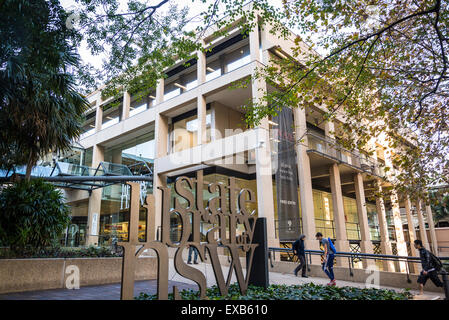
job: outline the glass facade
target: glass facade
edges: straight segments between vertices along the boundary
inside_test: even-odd
[[[88,200],[70,204],[72,218],[70,224],[67,229],[65,241],[65,246],[74,247],[82,246],[86,245],[87,229],[88,207]]]
[[[226,56],[227,68],[227,72],[233,71],[234,70],[250,62],[250,52],[249,45],[246,45],[232,52]]]
[[[114,125],[120,122],[121,121],[122,109],[123,105],[121,99],[119,98],[103,106],[103,111],[102,124],[101,129],[105,129]]]
[[[323,191],[313,190],[313,199],[314,205],[315,223],[316,231],[322,233],[324,237],[329,237],[335,240],[335,232],[333,218],[333,209],[332,198],[331,194]]]
[[[378,220],[377,209],[375,204],[368,203],[366,204],[368,219],[368,223],[370,231],[371,240],[374,241],[380,241],[379,224]]]
[[[126,241],[128,237],[129,211],[130,190],[128,186],[124,184],[116,184],[102,188],[100,224],[100,242],[103,244],[108,244],[115,241]],[[110,148],[106,148],[104,154],[104,161],[110,164],[110,168],[126,169],[128,174],[139,175],[143,175],[152,174],[154,162],[154,130],[147,133],[131,139],[126,142]],[[145,209],[142,209],[139,217],[139,239],[143,241],[146,225]],[[152,192],[152,185],[149,181],[140,183],[141,205],[146,195]]]
[[[346,226],[346,231],[348,240],[360,240],[361,238],[359,225],[356,200],[348,197],[343,197]]]
[[[177,152],[191,148],[197,146],[198,142],[198,119],[195,109],[194,112],[190,112],[180,116],[174,118],[171,127],[170,138],[171,145],[170,152]],[[209,143],[211,139],[211,110],[207,110],[206,115],[206,139]]]
[[[150,175],[153,173],[154,157],[154,131],[152,130],[145,134],[132,138],[125,142],[105,149],[104,154],[104,165],[111,174],[140,175]],[[99,240],[99,245],[109,245],[119,241],[126,241],[128,237],[130,191],[128,186],[124,184],[115,184],[102,188],[100,217]],[[86,237],[86,229],[88,213],[88,200],[78,203],[71,203],[72,226],[68,230],[68,245],[85,245]],[[74,151],[70,156],[66,157],[65,162],[78,164],[79,163],[90,167],[92,163],[92,148],[79,152]],[[139,233],[139,240],[144,241],[146,225],[146,217],[145,210],[142,208],[140,212]],[[152,182],[142,182],[140,185],[141,203],[142,205],[146,194],[152,193]],[[71,231],[76,234],[71,237]]]

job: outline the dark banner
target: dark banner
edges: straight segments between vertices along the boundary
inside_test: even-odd
[[[299,204],[298,199],[298,182],[296,158],[295,145],[295,139],[292,110],[289,108],[283,108],[276,117],[273,117],[273,122],[278,123],[277,130],[274,138],[277,143],[277,169],[275,177],[276,181],[277,210],[278,214],[278,221],[279,239],[282,241],[298,239],[300,233]]]

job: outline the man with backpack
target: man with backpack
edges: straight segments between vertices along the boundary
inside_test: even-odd
[[[295,268],[294,273],[296,277],[300,269],[301,271],[302,269],[302,277],[307,278],[306,273],[306,267],[305,248],[304,243],[305,235],[301,235],[298,240],[295,241],[292,246],[293,252],[298,258],[300,262],[300,264]]]
[[[422,270],[419,276],[417,281],[420,285],[420,295],[423,295],[423,289],[426,282],[430,278],[433,283],[438,287],[443,287],[443,283],[440,280],[438,276],[438,271],[442,269],[442,264],[440,260],[433,254],[429,251],[423,247],[421,240],[414,240],[414,246],[419,252],[422,266]]]
[[[336,285],[336,281],[334,276],[333,267],[333,266],[336,250],[330,238],[323,238],[323,237],[322,233],[318,232],[316,235],[316,239],[320,241],[320,245],[324,251],[324,255],[322,257],[322,268],[323,270],[330,279],[330,282],[326,285],[334,286]]]

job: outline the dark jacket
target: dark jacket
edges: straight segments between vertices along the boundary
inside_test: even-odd
[[[424,248],[420,248],[419,251],[422,267],[423,270],[426,271],[432,271],[432,269],[435,269],[435,266],[432,259],[431,260],[431,256],[428,250]]]
[[[296,251],[298,256],[303,255],[305,255],[305,250],[304,241],[305,240],[299,239],[293,243],[292,248],[295,252]]]

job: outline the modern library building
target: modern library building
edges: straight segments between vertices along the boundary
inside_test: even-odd
[[[255,194],[257,202],[248,204],[258,216],[267,218],[268,247],[287,247],[302,234],[306,234],[306,248],[318,249],[315,233],[320,232],[334,240],[338,251],[418,256],[412,244],[414,239],[421,239],[426,247],[436,252],[438,247],[430,207],[424,199],[411,202],[407,194],[398,194],[393,191],[388,198],[376,197],[382,189],[389,189],[392,185],[383,169],[385,165],[391,166],[395,152],[382,137],[372,140],[373,156],[368,156],[366,150],[347,150],[339,144],[343,118],[337,114],[334,121],[323,121],[323,106],[285,108],[278,116],[264,119],[257,128],[248,128],[245,122],[243,106],[251,99],[258,99],[267,91],[278,90],[261,79],[247,82],[249,86],[236,88],[233,84],[239,81],[252,79],[257,69],[281,59],[293,58],[294,34],[288,40],[268,32],[270,27],[258,25],[245,37],[237,27],[225,36],[215,37],[206,34],[203,41],[210,50],[198,52],[196,57],[188,61],[180,61],[165,71],[165,77],[159,80],[157,86],[135,96],[125,91],[121,97],[102,100],[101,89],[87,95],[91,107],[85,114],[83,133],[70,151],[59,156],[52,169],[67,175],[145,176],[152,177],[151,181],[141,182],[141,199],[153,192],[155,201],[156,235],[160,224],[161,198],[159,186],[172,186],[178,176],[202,177],[204,186],[202,192],[205,204],[217,192],[208,188],[208,184],[221,182],[226,185],[229,177],[235,177],[239,188],[250,188]],[[72,224],[68,230],[68,245],[79,246],[92,244],[106,245],[127,239],[129,220],[129,187],[123,183],[113,183],[99,188],[67,183],[63,189],[72,211]],[[171,236],[174,241],[181,233],[179,219],[175,214],[171,219]],[[143,237],[146,226],[145,210],[141,210],[139,229]],[[386,271],[401,271],[399,265],[379,264]],[[212,225],[204,222],[201,226],[203,237]],[[304,43],[303,51],[312,50]]]

